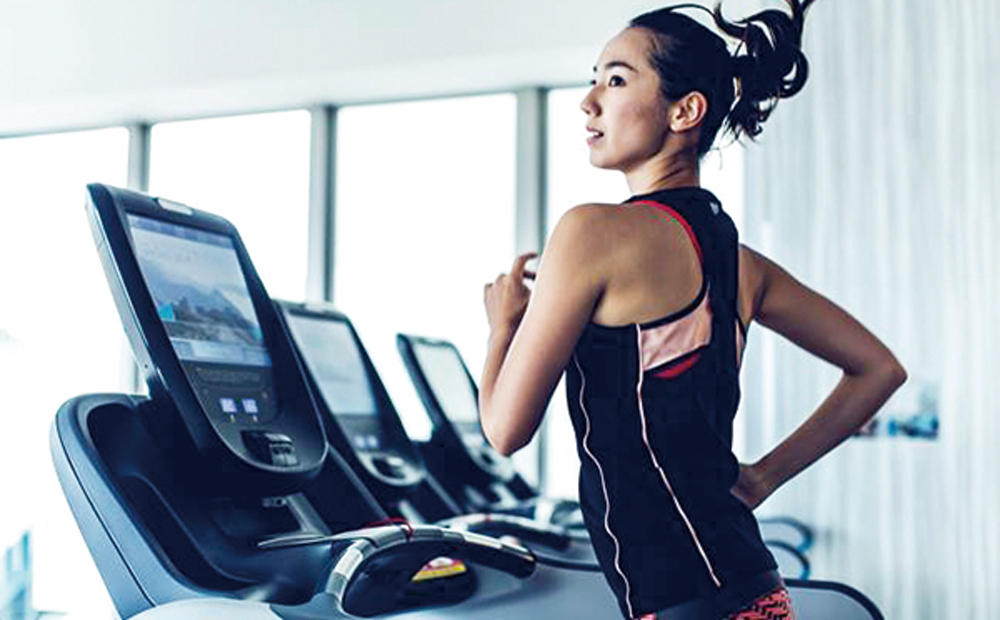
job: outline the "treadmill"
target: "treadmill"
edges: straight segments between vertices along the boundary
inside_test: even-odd
[[[306,619],[372,617],[421,619],[492,619],[533,615],[612,618],[619,610],[601,575],[547,566],[523,546],[469,532],[411,523],[395,524],[327,440],[324,423],[295,351],[235,229],[224,219],[167,200],[97,184],[88,186],[87,211],[105,273],[136,358],[149,388],[149,395],[91,394],[72,398],[59,409],[51,428],[51,450],[57,474],[77,523],[121,616]]]
[[[462,502],[466,510],[513,513],[574,528],[584,528],[578,502],[570,500],[551,500],[544,498],[516,472],[512,460],[494,451],[483,434],[479,419],[478,388],[457,348],[449,341],[405,334],[397,334],[397,347],[432,424],[432,438],[420,447],[427,467],[442,483],[449,494]]]
[[[438,478],[453,497],[465,499],[467,510],[512,512],[542,520],[547,516],[552,522],[569,527],[584,527],[577,502],[565,500],[555,502],[542,498],[517,475],[509,459],[495,452],[485,439],[479,423],[477,386],[457,348],[450,341],[413,335],[397,334],[397,347],[431,421],[433,429],[430,441],[420,447],[429,470]],[[811,531],[804,525],[790,518],[771,518],[759,520],[765,543],[776,559],[780,574],[785,578],[807,579],[810,575],[810,563],[804,554],[812,539]]]
[[[477,505],[458,500],[446,489],[454,475],[462,476],[463,463],[455,462],[451,471],[446,467],[432,476],[421,453],[407,435],[401,420],[360,338],[348,317],[327,303],[300,303],[278,300],[276,304],[293,343],[299,353],[304,371],[323,416],[329,442],[392,518],[414,523],[432,523],[499,536],[511,535],[529,545],[540,545],[557,552],[565,560],[585,560],[589,570],[597,570],[589,538],[583,530],[572,531],[564,526],[531,519],[522,514],[497,511],[487,504]]]

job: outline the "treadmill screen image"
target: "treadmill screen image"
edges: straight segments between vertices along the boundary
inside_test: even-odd
[[[337,415],[354,415],[375,416],[378,412],[371,385],[362,357],[349,328],[344,322],[289,313],[287,317],[290,330],[330,410]]]
[[[465,423],[479,423],[478,404],[464,366],[456,350],[450,347],[415,343],[414,352],[433,392],[448,419],[454,422]]]
[[[270,359],[233,242],[228,236],[196,229],[129,213],[128,218],[138,264],[157,311],[178,357],[185,362],[222,364],[261,367],[271,367]]]

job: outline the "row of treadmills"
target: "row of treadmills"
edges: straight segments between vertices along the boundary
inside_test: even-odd
[[[434,426],[432,438],[418,447],[409,438],[349,318],[330,307],[270,300],[234,227],[222,218],[167,200],[97,184],[88,186],[87,212],[104,270],[149,395],[91,394],[70,399],[57,413],[52,429],[52,454],[64,493],[119,614],[124,618],[302,619],[375,617],[413,619],[614,618],[622,615],[600,572],[576,503],[543,499],[485,440],[479,427],[475,384],[456,349],[448,342],[401,334],[398,347]],[[799,619],[812,620],[883,617],[869,599],[846,585],[788,578]],[[768,539],[786,577],[802,577],[806,541],[790,542],[777,534]],[[762,523],[766,533],[802,529],[793,521]],[[783,550],[799,563],[781,561]]]

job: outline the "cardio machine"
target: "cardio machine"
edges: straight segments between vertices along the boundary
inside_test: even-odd
[[[69,399],[55,416],[50,437],[53,459],[65,495],[119,613],[126,618],[148,611],[157,617],[290,618],[408,617],[415,620],[453,618],[492,619],[533,614],[595,618],[614,617],[618,608],[599,574],[544,567],[527,548],[477,534],[425,525],[385,524],[388,515],[326,440],[323,422],[292,345],[235,229],[225,220],[176,203],[102,185],[90,185],[87,210],[104,269],[134,353],[148,385],[150,395],[94,394]],[[173,616],[170,602],[182,607]]]
[[[330,443],[391,517],[415,523],[436,523],[493,535],[512,535],[527,544],[543,546],[558,553],[565,560],[586,560],[591,570],[597,570],[589,538],[583,530],[572,531],[561,525],[533,520],[522,512],[509,514],[487,505],[481,506],[457,500],[448,489],[455,477],[462,478],[465,464],[457,459],[436,472],[429,472],[423,454],[408,437],[401,420],[360,338],[348,317],[328,304],[276,301],[277,307],[301,359],[307,380],[314,389]]]
[[[323,437],[321,418],[274,310],[235,229],[224,220],[169,201],[100,185],[88,186],[88,213],[105,272],[135,355],[149,386],[149,396],[93,394],[70,398],[57,413],[50,432],[53,461],[67,500],[121,617],[145,620],[377,618],[497,620],[510,617],[612,618],[619,612],[601,575],[546,567],[523,547],[474,534],[428,526],[365,525],[388,516]],[[803,619],[880,618],[865,598],[814,583],[788,582]]]
[[[483,434],[479,419],[477,386],[457,348],[449,341],[399,333],[396,339],[397,347],[432,424],[431,439],[421,447],[428,467],[452,496],[463,502],[467,510],[510,512],[574,528],[583,528],[578,502],[570,500],[551,500],[544,498],[517,473],[511,460],[492,449]]]

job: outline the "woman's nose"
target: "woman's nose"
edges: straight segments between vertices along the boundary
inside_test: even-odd
[[[593,86],[586,94],[580,103],[580,108],[585,114],[590,115],[596,114],[598,108],[596,103],[594,90]]]

